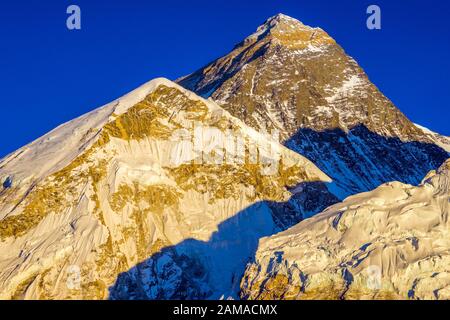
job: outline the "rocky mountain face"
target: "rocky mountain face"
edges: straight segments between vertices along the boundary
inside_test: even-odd
[[[188,76],[178,80],[181,85],[205,97],[210,97],[231,113],[255,129],[271,132],[275,129],[279,131],[283,142],[291,149],[309,158],[335,181],[331,191],[341,199],[349,195],[374,189],[381,183],[396,180],[417,185],[427,172],[440,166],[448,155],[435,136],[426,134],[409,120],[380,92],[354,60],[323,30],[306,26],[297,20],[280,14],[267,20],[257,31],[235,47],[230,53]]]
[[[430,172],[421,185],[417,187],[396,182],[384,184],[374,191],[353,196],[338,204],[284,232],[261,241],[254,263],[249,264],[242,282],[242,298],[253,299],[450,299],[450,224],[449,220],[450,198],[450,159],[436,171]]]
[[[269,137],[256,132],[212,102],[205,100],[167,80],[157,79],[106,106],[65,124],[0,161],[0,299],[77,299],[136,298],[155,299],[236,297],[245,265],[255,252],[259,239],[284,229],[280,221],[287,220],[269,209],[269,204],[288,200],[296,186],[331,180],[310,161],[284,147]]]
[[[182,86],[165,79],[153,80],[118,100],[67,123],[28,145],[0,160],[0,299],[208,299],[231,298],[259,299],[354,298],[449,298],[448,247],[449,163],[441,165],[449,157],[450,139],[413,124],[372,84],[359,66],[321,29],[308,27],[282,14],[271,18],[223,58],[178,81]],[[380,187],[374,191],[354,196],[339,204],[341,198]],[[424,175],[439,166],[417,187]]]

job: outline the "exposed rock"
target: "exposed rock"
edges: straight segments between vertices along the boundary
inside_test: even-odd
[[[257,31],[235,47],[230,53],[192,74],[177,81],[183,86],[204,96],[209,96],[231,113],[255,129],[268,131],[277,130],[288,147],[309,158],[335,181],[332,192],[341,199],[353,194],[371,190],[383,183],[396,180],[401,182],[417,184],[427,172],[440,166],[449,156],[444,143],[434,135],[426,133],[410,121],[380,92],[354,60],[323,30],[306,26],[297,20],[283,15],[278,15],[267,20]]]
[[[11,177],[7,177],[4,181],[2,185],[4,189],[7,189],[12,187],[13,182]]]
[[[267,137],[254,131],[212,102],[205,100],[165,79],[157,79],[110,104],[61,126],[45,136],[0,161],[0,176],[15,176],[18,182],[0,193],[0,299],[98,299],[123,297],[121,283],[130,283],[118,274],[129,273],[136,277],[132,270],[151,257],[161,257],[154,266],[149,261],[144,269],[151,270],[155,266],[155,277],[149,279],[148,272],[138,273],[140,287],[126,287],[127,298],[219,298],[222,294],[237,297],[240,278],[247,262],[255,251],[259,238],[280,230],[273,221],[273,213],[263,201],[287,202],[291,195],[289,189],[301,183],[331,180],[309,161]],[[222,246],[221,252],[233,257],[227,264],[221,263],[222,256],[211,256],[213,246]],[[177,282],[186,288],[185,292],[170,293]],[[218,232],[219,225],[229,226],[232,221],[233,230]],[[241,138],[242,145],[233,144],[234,138]],[[186,242],[200,244],[196,246],[182,246]],[[249,213],[242,213],[251,206]]]

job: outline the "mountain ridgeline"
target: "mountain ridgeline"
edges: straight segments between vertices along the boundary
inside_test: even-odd
[[[311,28],[290,17],[280,14],[269,19],[228,54],[194,73],[178,80],[179,84],[205,97],[210,97],[224,108],[253,128],[267,131],[278,130],[286,146],[310,159],[335,181],[329,189],[340,199],[356,193],[372,190],[384,182],[395,181],[418,184],[429,171],[437,168],[447,159],[450,146],[447,138],[446,151],[436,138],[428,134],[409,120],[369,80],[364,72],[325,31],[319,28]]]
[[[371,83],[363,71],[325,31],[307,26],[292,18],[280,14],[269,19],[227,55],[175,83],[163,78],[152,80],[121,98],[65,124],[0,160],[0,299],[311,299],[406,298],[443,299],[449,297],[448,251],[449,165],[450,139],[412,123]],[[367,286],[367,270],[379,271],[382,287]],[[270,134],[280,132],[281,142]]]
[[[298,207],[294,217],[275,217],[268,205],[288,201],[293,195],[291,190],[302,184],[306,185],[332,181],[310,161],[250,128],[214,103],[201,98],[166,79],[155,79],[116,101],[63,125],[0,161],[0,181],[6,181],[0,195],[0,299],[103,299],[107,298],[174,299],[218,298],[222,296],[238,298],[239,284],[247,263],[256,250],[259,239],[284,230],[286,221],[291,225],[310,210],[307,203],[304,208]],[[233,144],[231,137],[241,137],[242,145]],[[216,159],[217,154],[227,162],[204,161]],[[252,161],[251,154],[258,155]]]

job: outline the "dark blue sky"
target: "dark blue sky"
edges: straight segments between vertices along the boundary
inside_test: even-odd
[[[58,125],[113,100],[150,79],[161,76],[173,79],[191,72],[229,51],[235,44],[254,31],[266,18],[280,12],[296,18],[309,25],[322,27],[341,44],[348,53],[355,58],[366,71],[373,82],[412,120],[444,134],[450,135],[448,98],[450,85],[450,21],[450,4],[443,0],[416,1],[412,0],[342,0],[338,1],[314,0],[260,0],[256,1],[234,0],[221,1],[207,0],[176,1],[110,0],[34,1],[2,1],[0,12],[0,82],[2,129],[0,148],[1,157],[44,134]],[[369,31],[366,27],[366,7],[371,4],[378,4],[382,10],[382,31]],[[66,7],[71,4],[80,5],[82,12],[82,31],[69,31],[66,27]]]

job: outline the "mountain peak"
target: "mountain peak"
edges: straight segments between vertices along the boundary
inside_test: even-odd
[[[0,161],[0,220],[0,299],[135,299],[218,299],[223,296],[239,297],[235,280],[242,273],[260,238],[284,227],[281,223],[296,223],[310,210],[306,207],[297,216],[285,215],[271,210],[268,203],[285,203],[292,195],[291,189],[302,183],[330,182],[329,178],[306,158],[284,147],[266,134],[258,133],[211,101],[204,100],[166,79],[158,78],[147,83],[125,96],[57,128],[42,138]],[[134,280],[125,275],[134,270],[146,277]],[[84,276],[74,285],[71,274]],[[149,267],[163,265],[164,273]],[[147,285],[147,279],[158,279],[156,283]],[[146,283],[145,289],[141,290],[140,283]],[[220,251],[213,249],[224,243]]]
[[[270,132],[278,130],[283,141],[294,150],[319,164],[336,182],[335,194],[342,199],[349,195],[370,190],[387,181],[399,181],[411,184],[418,184],[425,174],[442,163],[449,155],[442,148],[449,149],[447,140],[419,129],[372,83],[361,67],[323,30],[309,27],[294,19],[280,14],[268,19],[255,33],[224,56],[179,81],[181,85],[205,97],[209,97],[236,117],[255,129]]]
[[[285,24],[288,25],[297,26],[301,26],[306,27],[303,23],[296,19],[281,13],[279,13],[267,19],[265,23],[262,25],[269,25],[273,27],[279,25]]]
[[[262,39],[268,39],[277,43],[293,49],[303,49],[311,45],[315,47],[325,45],[334,44],[335,42],[328,34],[321,29],[308,26],[296,19],[280,13],[267,19],[263,24],[258,27],[256,32],[246,38],[243,44],[246,45]]]

